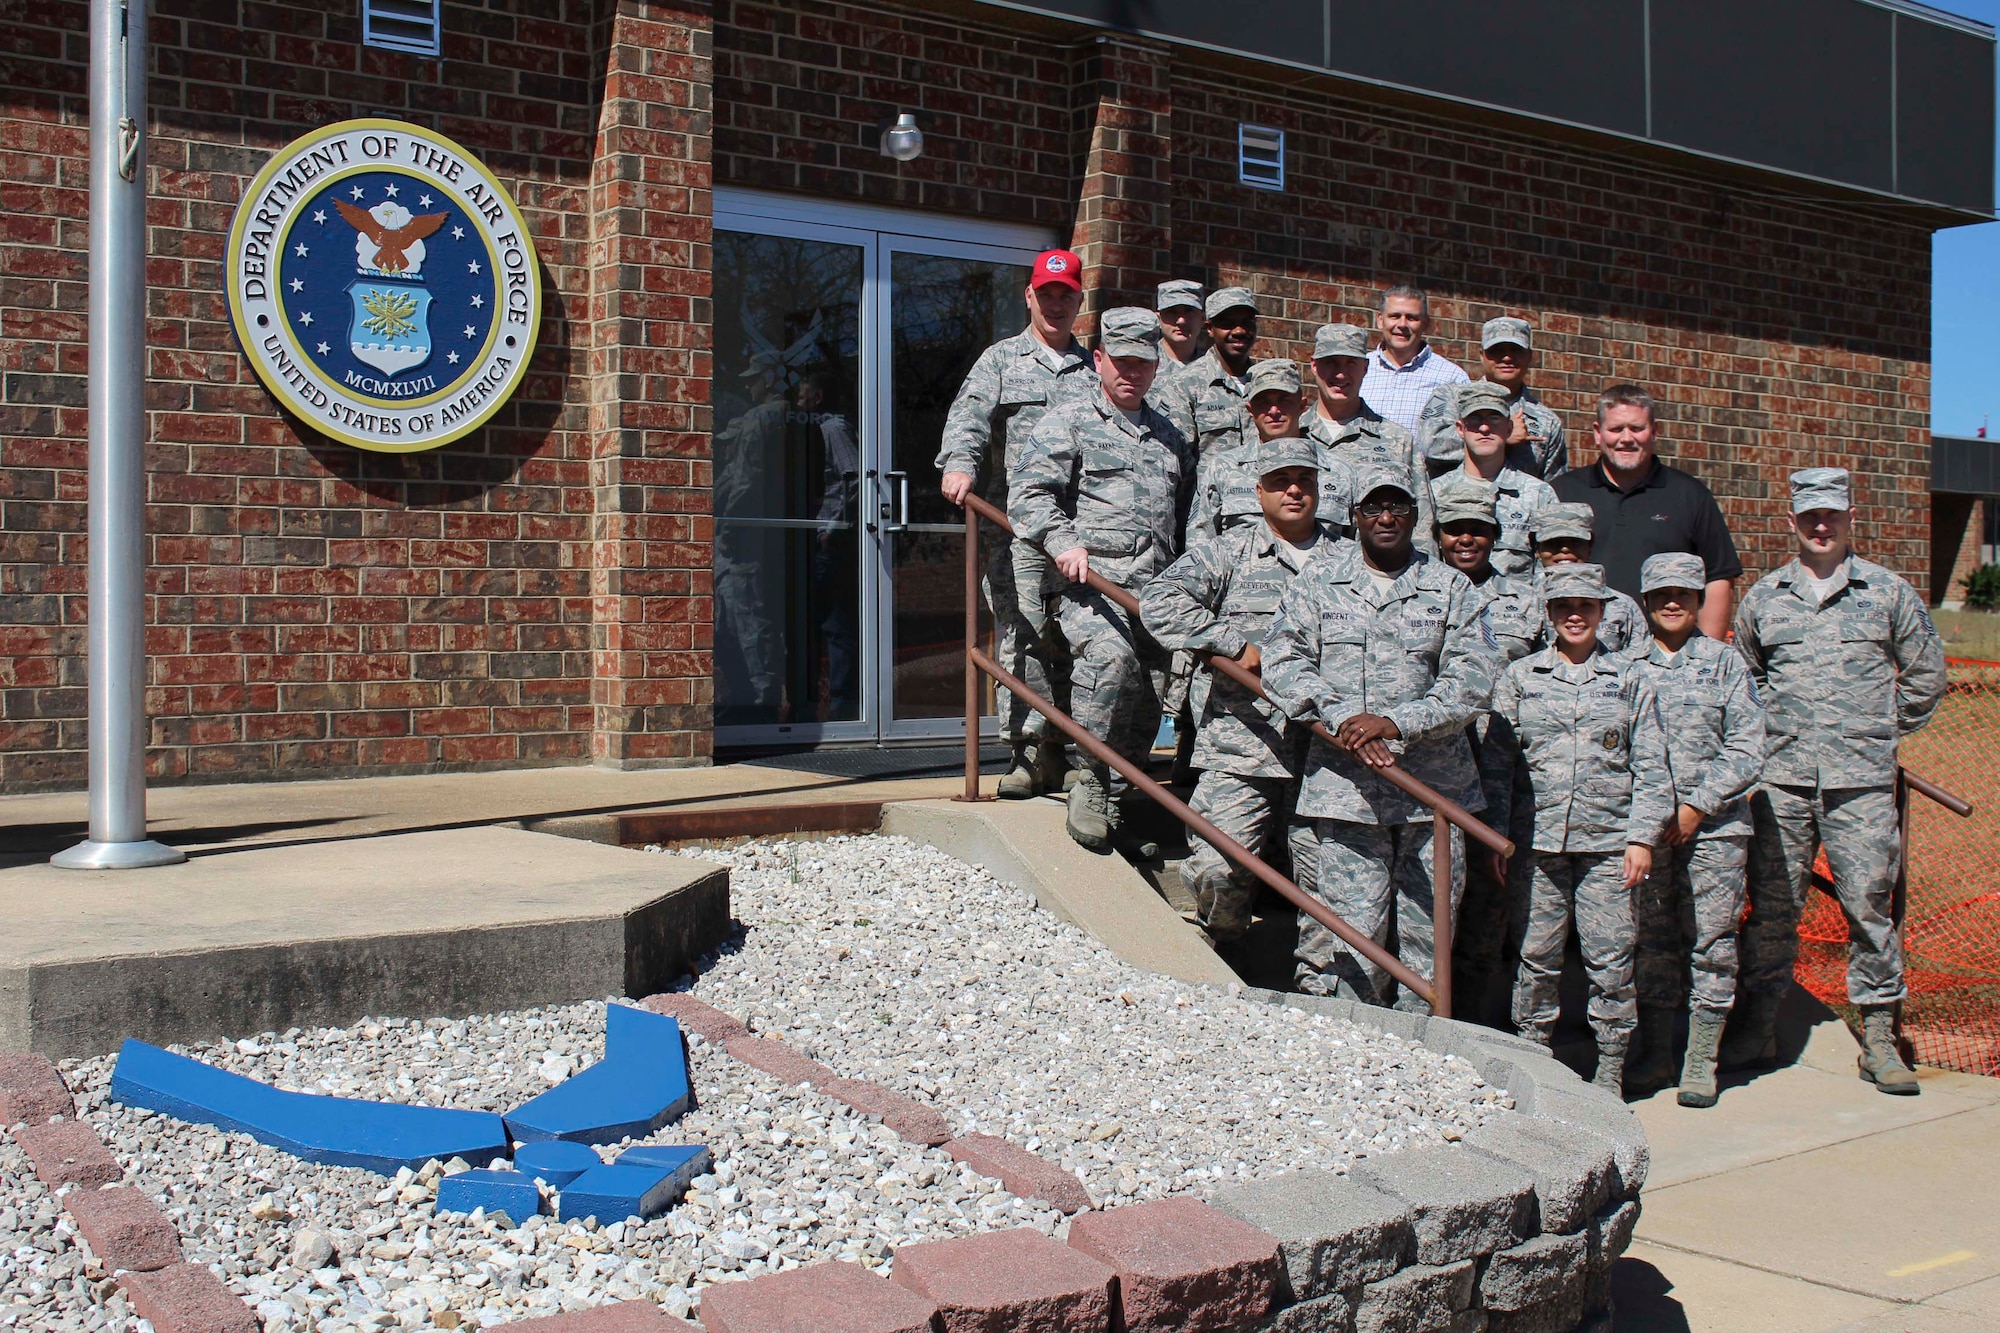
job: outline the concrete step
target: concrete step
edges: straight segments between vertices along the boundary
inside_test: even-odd
[[[0,1051],[39,1051],[57,1059],[109,1052],[128,1036],[160,1044],[353,1021],[367,1015],[458,1015],[664,989],[725,936],[730,924],[728,875],[716,866],[499,826],[215,851],[178,865],[139,872],[78,873],[40,864],[0,871]]]

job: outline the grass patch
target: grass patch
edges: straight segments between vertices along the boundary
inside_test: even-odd
[[[1933,608],[1932,616],[1944,641],[1948,656],[2000,662],[2000,613],[1964,610],[1952,612]]]

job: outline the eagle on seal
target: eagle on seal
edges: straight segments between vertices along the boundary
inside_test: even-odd
[[[410,265],[406,252],[411,246],[438,231],[449,217],[448,213],[410,215],[398,206],[390,205],[395,211],[409,217],[409,221],[392,227],[372,213],[336,198],[335,204],[341,216],[376,248],[372,266],[385,274],[400,274]]]

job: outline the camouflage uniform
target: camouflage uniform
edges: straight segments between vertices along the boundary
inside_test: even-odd
[[[1264,447],[1253,438],[1249,443],[1225,448],[1202,459],[1198,467],[1196,489],[1190,510],[1185,545],[1191,547],[1198,540],[1215,537],[1239,525],[1262,523],[1262,509],[1255,490],[1264,469]],[[1353,470],[1342,460],[1323,456],[1311,441],[1303,441],[1305,454],[1313,457],[1319,472],[1318,518],[1346,533],[1351,524]],[[1251,401],[1268,389],[1298,394],[1302,382],[1295,362],[1268,359],[1253,366],[1248,382]]]
[[[1020,539],[1041,544],[1052,557],[1080,547],[1088,553],[1091,570],[1135,593],[1176,558],[1194,460],[1184,437],[1149,404],[1135,423],[1101,394],[1065,405],[1045,416],[1013,467],[1009,515]],[[1144,762],[1160,722],[1160,701],[1149,672],[1164,665],[1159,649],[1131,624],[1125,612],[1085,584],[1064,586],[1057,615],[1073,656],[1071,716],[1125,757]],[[1103,768],[1079,752],[1074,763],[1104,778]]]
[[[1557,503],[1555,492],[1546,482],[1505,465],[1491,482],[1496,521],[1500,534],[1493,547],[1490,558],[1493,567],[1500,575],[1515,575],[1527,572],[1536,566],[1531,529],[1533,516],[1543,505]],[[1460,478],[1483,480],[1462,463],[1436,478],[1432,483],[1434,491],[1453,484]]]
[[[1305,434],[1320,448],[1322,491],[1353,485],[1352,476],[1368,465],[1387,469],[1413,492],[1418,508],[1413,538],[1418,550],[1436,556],[1434,506],[1429,478],[1410,434],[1365,406],[1354,416],[1343,422],[1332,421],[1314,407],[1307,410],[1302,423]],[[1323,519],[1352,525],[1352,517],[1343,519],[1330,509],[1323,496],[1321,510]],[[1349,476],[1343,480],[1335,463],[1345,463]],[[1357,504],[1363,496],[1355,492],[1350,498]]]
[[[1497,576],[1482,587],[1484,622],[1491,646],[1510,662],[1554,644],[1553,629],[1545,613],[1542,588],[1549,569],[1538,564],[1525,573]],[[1598,639],[1608,652],[1623,653],[1646,641],[1649,635],[1643,610],[1629,596],[1609,589]]]
[[[1684,804],[1706,813],[1691,843],[1663,849],[1640,893],[1636,994],[1642,1006],[1677,1009],[1685,987],[1692,1007],[1724,1012],[1733,1005],[1737,967],[1737,929],[1742,918],[1750,821],[1749,795],[1762,771],[1765,741],[1762,709],[1755,687],[1736,650],[1696,632],[1671,658],[1651,637],[1629,654],[1639,675],[1653,686],[1666,728],[1668,767],[1675,809]]]
[[[1487,702],[1496,665],[1477,631],[1474,591],[1461,574],[1417,551],[1386,593],[1379,592],[1359,546],[1343,544],[1288,587],[1266,633],[1262,670],[1267,694],[1288,717],[1334,728],[1364,711],[1395,722],[1403,739],[1389,743],[1404,770],[1472,810],[1484,805],[1466,727]],[[1388,947],[1418,975],[1433,974],[1433,838],[1430,812],[1355,757],[1316,738],[1310,743],[1292,837],[1295,878],[1344,920]],[[1382,1003],[1391,993],[1386,974],[1357,958],[1322,925],[1302,915],[1297,952],[1301,988]],[[1464,886],[1462,834],[1453,829],[1449,880],[1454,911]],[[1388,472],[1363,469],[1355,482],[1362,494],[1390,481]],[[1398,1007],[1422,1008],[1415,995],[1403,995]]]
[[[1209,455],[1249,444],[1253,449],[1259,438],[1248,410],[1248,377],[1238,377],[1223,364],[1219,350],[1213,347],[1175,373],[1165,392],[1160,393],[1158,406],[1192,446],[1199,461],[1206,466]]]
[[[1189,280],[1171,280],[1159,284],[1156,290],[1155,312],[1162,313],[1178,306],[1192,306],[1198,310],[1204,307],[1203,285]],[[1185,362],[1176,360],[1163,338],[1158,372],[1149,393],[1155,407],[1159,408],[1167,401],[1168,387],[1174,379],[1201,359],[1200,352]]]
[[[1523,411],[1530,439],[1509,447],[1506,465],[1528,476],[1545,481],[1568,470],[1566,431],[1559,415],[1544,404],[1532,390],[1525,388],[1510,397],[1510,414],[1516,406]],[[1422,411],[1417,436],[1431,470],[1448,470],[1463,463],[1463,442],[1457,431],[1457,392],[1463,385],[1451,384],[1438,387]],[[1471,383],[1487,383],[1483,378]]]
[[[1196,545],[1147,586],[1141,597],[1142,624],[1165,647],[1233,658],[1264,639],[1266,627],[1284,591],[1304,564],[1261,518]],[[1199,729],[1192,764],[1202,771],[1191,805],[1236,841],[1266,861],[1280,833],[1302,757],[1305,727],[1287,726],[1284,716],[1237,684],[1198,668],[1190,693]],[[1258,881],[1200,840],[1180,869],[1181,880],[1200,906],[1202,924],[1219,940],[1235,938],[1248,928]],[[1315,562],[1347,546],[1331,528],[1323,525],[1308,558]]]
[[[1848,992],[1857,1005],[1889,1006],[1905,998],[1901,947],[1890,912],[1902,851],[1894,798],[1898,741],[1927,724],[1943,698],[1947,679],[1942,645],[1918,592],[1883,566],[1850,554],[1820,602],[1804,566],[1796,559],[1755,583],[1736,613],[1736,643],[1764,700],[1768,747],[1761,790],[1754,797],[1748,882],[1750,913],[1742,932],[1740,990],[1775,997],[1791,979],[1797,948],[1797,931],[1816,851],[1824,847],[1849,928]]]
[[[1008,509],[1009,478],[1019,452],[1040,420],[1054,407],[1097,396],[1098,381],[1090,359],[1076,343],[1057,357],[1029,330],[988,347],[968,373],[949,410],[936,463],[940,471],[970,474],[975,490],[998,508]],[[1046,607],[1047,555],[1019,539],[1010,543],[989,528],[981,531],[985,565],[981,591],[994,617],[997,661],[1045,698],[1052,697],[1044,638],[1050,626]],[[1046,724],[1040,716],[1003,690],[998,693],[1001,738],[1015,740],[1043,733]]]
[[[1653,844],[1672,809],[1663,720],[1651,685],[1625,660],[1600,647],[1584,663],[1572,665],[1552,646],[1509,664],[1494,690],[1492,720],[1482,755],[1489,798],[1501,805],[1525,802],[1531,813],[1524,848],[1533,858],[1524,919],[1512,924],[1520,939],[1520,963],[1513,996],[1513,1020],[1522,1035],[1547,1045],[1559,1012],[1558,987],[1572,916],[1590,982],[1589,1018],[1601,1052],[1622,1059],[1636,1022],[1633,970],[1635,894],[1623,885],[1623,853],[1628,844]],[[1551,596],[1603,594],[1601,569],[1591,565],[1571,565],[1545,591]],[[1494,824],[1509,823],[1504,807]],[[1565,590],[1595,586],[1597,593]]]

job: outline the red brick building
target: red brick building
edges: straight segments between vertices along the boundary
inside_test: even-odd
[[[948,732],[959,683],[959,545],[930,464],[945,402],[978,347],[1019,327],[1022,264],[1038,247],[1066,242],[1089,262],[1090,310],[1145,297],[1167,276],[1252,287],[1263,301],[1265,352],[1302,356],[1318,322],[1368,318],[1383,286],[1413,280],[1433,292],[1441,351],[1471,362],[1478,323],[1503,311],[1529,317],[1542,346],[1537,385],[1582,441],[1601,384],[1635,379],[1670,404],[1664,451],[1715,488],[1753,573],[1782,558],[1784,474],[1831,461],[1856,469],[1868,552],[1923,582],[1929,572],[1929,254],[1933,229],[1991,215],[1993,35],[1910,6],[1849,0],[1808,7],[1827,40],[1776,63],[1758,45],[1800,0],[1516,6],[1563,49],[1467,28],[1481,59],[1425,58],[1426,42],[1482,11],[1449,0],[1431,31],[1325,27],[1325,5],[1151,6],[1134,32],[1117,5],[445,0],[429,56],[364,41],[364,0],[157,0],[150,24],[150,769],[156,781],[203,781],[532,765],[704,763],[719,744],[898,739]],[[235,343],[223,290],[224,237],[247,183],[274,150],[317,126],[365,115],[403,119],[455,138],[508,184],[535,237],[545,303],[533,374],[487,427],[430,453],[370,454],[328,440],[278,410]],[[84,754],[86,127],[83,0],[47,0],[0,16],[0,790],[82,785]],[[902,163],[877,151],[882,127],[914,113],[925,152]],[[1281,130],[1282,189],[1238,150],[1244,125],[1257,145]]]

